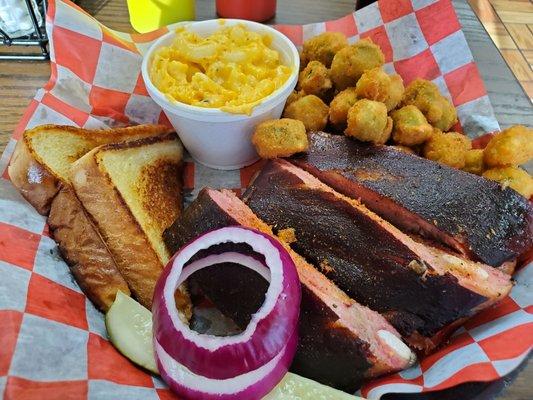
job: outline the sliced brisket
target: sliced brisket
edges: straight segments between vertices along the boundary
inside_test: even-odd
[[[412,361],[413,355],[398,338],[399,334],[383,317],[351,299],[323,275],[285,245],[290,252],[297,267],[302,285],[302,298],[299,325],[299,340],[298,349],[291,369],[299,374],[326,384],[351,392],[357,388],[363,379],[406,368]],[[242,225],[272,234],[270,228],[253,214],[232,192],[204,189],[184,213],[164,234],[165,243],[172,251],[176,251],[187,242],[206,231],[230,225]],[[233,274],[240,266],[220,264],[209,268],[209,276],[194,275],[190,278],[219,309],[242,327],[248,323],[250,313],[255,311],[263,301],[265,281],[255,273]],[[224,293],[220,287],[229,288]]]
[[[507,261],[513,261],[533,245],[533,207],[529,202],[510,188],[503,189],[495,182],[413,155],[385,146],[366,145],[346,137],[319,132],[310,135],[310,147],[307,154],[296,158],[291,162],[311,173],[336,190],[350,197],[361,200],[367,207],[399,227],[408,231],[419,233],[443,243],[468,257],[496,267]]]
[[[280,160],[268,163],[251,184],[244,195],[244,201],[257,216],[273,227],[274,231],[291,228],[295,230],[296,241],[290,246],[317,267],[339,287],[355,300],[385,315],[412,345],[428,350],[444,337],[439,332],[449,324],[468,316],[500,299],[508,293],[511,287],[510,277],[488,266],[461,259],[442,251],[417,242],[357,202],[336,192],[311,175],[286,161]]]

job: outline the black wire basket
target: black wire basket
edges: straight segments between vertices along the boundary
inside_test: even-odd
[[[47,0],[36,0],[36,8],[35,10],[31,0],[24,0],[33,27],[31,33],[18,37],[13,37],[0,28],[0,60],[48,60],[50,56],[48,44],[48,39],[45,27],[45,20],[47,5]],[[25,51],[20,51],[14,50],[13,46],[25,46]],[[12,47],[10,50],[6,47]]]

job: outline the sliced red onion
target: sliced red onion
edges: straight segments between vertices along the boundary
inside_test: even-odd
[[[233,400],[237,399],[248,400],[259,400],[271,391],[287,372],[296,351],[297,339],[297,332],[295,331],[282,351],[270,361],[257,369],[230,379],[213,379],[194,374],[167,354],[159,343],[155,340],[155,351],[159,372],[171,389],[186,399],[219,400]]]
[[[241,227],[227,227],[206,233],[185,246],[169,262],[156,286],[153,305],[154,341],[159,354],[158,361],[171,380],[178,382],[175,386],[203,392],[203,386],[197,386],[199,378],[219,382],[218,389],[222,390],[219,383],[233,382],[233,392],[238,393],[257,384],[262,388],[275,386],[269,386],[275,376],[280,378],[287,369],[296,349],[296,331],[300,301],[300,285],[295,266],[290,256],[277,240],[261,232]],[[192,330],[179,319],[174,298],[175,289],[193,273],[208,266],[232,261],[254,270],[270,281],[262,306],[251,317],[250,323],[243,332],[234,336],[223,337],[201,334]],[[222,243],[245,243],[256,253],[264,256],[264,263],[251,256],[234,252],[210,255],[186,265],[189,260],[200,251]],[[181,388],[179,394],[187,391]],[[179,378],[173,375],[179,373]]]
[[[270,281],[270,270],[260,261],[256,258],[235,252],[226,252],[224,253],[211,255],[191,263],[187,265],[183,268],[182,273],[178,281],[178,285],[184,282],[191,275],[199,270],[209,266],[225,263],[232,263],[239,264],[253,270],[267,281]]]

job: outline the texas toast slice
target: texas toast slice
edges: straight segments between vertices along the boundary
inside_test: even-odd
[[[106,311],[113,302],[118,289],[127,294],[131,293],[126,282],[117,269],[114,260],[72,189],[68,176],[71,163],[94,147],[106,143],[130,140],[168,133],[169,129],[163,126],[147,125],[104,130],[88,130],[69,126],[43,125],[24,132],[23,136],[17,144],[8,170],[11,180],[25,198],[43,215],[49,214],[48,222],[52,236],[56,242],[75,279],[91,301],[102,311]]]
[[[130,295],[129,287],[117,268],[113,258],[70,185],[66,184],[62,186],[52,202],[48,223],[52,236],[58,244],[60,252],[76,281],[87,297],[101,310],[106,312],[115,300],[116,293],[120,290],[125,294]]]
[[[71,167],[70,175],[71,181],[77,195],[98,229],[113,257],[120,272],[127,282],[132,292],[142,305],[151,308],[154,287],[163,267],[170,258],[170,254],[162,239],[162,233],[180,215],[182,207],[181,187],[182,146],[175,133],[133,141],[104,145],[93,149],[74,163]]]
[[[67,183],[70,166],[73,162],[94,148],[101,145],[148,137],[169,132],[167,127],[160,125],[140,125],[129,127],[104,130],[90,130],[70,126],[54,125],[42,125],[26,131],[17,144],[8,168],[8,172],[12,182],[26,200],[42,215],[48,215],[52,201],[60,188],[60,183]]]

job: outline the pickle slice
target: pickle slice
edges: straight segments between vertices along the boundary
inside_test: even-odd
[[[105,322],[109,338],[112,344],[126,357],[136,364],[158,375],[158,370],[155,359],[153,347],[152,330],[152,313],[132,298],[119,291],[118,291],[114,302],[106,314],[105,318]]]
[[[119,291],[114,302],[105,316],[105,321],[109,339],[120,352],[134,363],[158,375],[153,348],[152,329],[152,313],[132,298]],[[289,372],[284,377],[270,393],[263,398],[263,400],[354,400],[361,399],[311,380]]]
[[[263,400],[352,400],[363,399],[335,389],[317,382],[289,372],[284,377],[270,393],[263,398]]]

